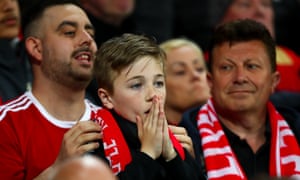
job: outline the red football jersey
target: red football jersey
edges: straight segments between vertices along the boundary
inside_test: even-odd
[[[18,98],[10,102],[0,106],[0,172],[0,179],[32,179],[38,175],[44,170],[52,164],[53,164],[59,152],[64,133],[70,129],[76,122],[64,121],[59,120],[50,115],[36,99],[31,92],[27,92]],[[96,112],[100,107],[94,105],[88,101],[85,101],[86,105],[86,109],[84,114],[81,119],[81,121],[93,119]]]

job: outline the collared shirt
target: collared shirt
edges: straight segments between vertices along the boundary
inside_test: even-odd
[[[242,139],[227,128],[223,125],[223,129],[232,149],[238,160],[238,161],[246,176],[250,179],[262,174],[267,175],[269,174],[270,149],[271,145],[270,143],[271,141],[271,131],[269,121],[267,121],[266,124],[266,129],[265,134],[266,140],[264,144],[260,147],[256,153],[253,152],[251,148],[246,141],[247,140]]]

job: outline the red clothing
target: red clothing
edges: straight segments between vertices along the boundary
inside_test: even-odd
[[[32,94],[31,92],[27,92],[15,100],[1,106],[0,107],[0,168],[0,179],[33,179],[54,162],[59,152],[64,133],[73,126],[75,122],[57,120],[47,112]],[[99,107],[94,105],[86,100],[86,110],[81,120],[88,120],[94,117]]]
[[[276,53],[277,69],[280,73],[281,77],[280,82],[277,87],[277,90],[281,91],[282,90],[296,92],[300,92],[300,60],[299,56],[292,51],[286,48],[281,46],[277,46],[276,49]]]

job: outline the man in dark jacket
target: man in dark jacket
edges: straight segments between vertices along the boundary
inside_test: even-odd
[[[187,120],[192,121],[199,131],[200,137],[201,151],[205,166],[204,170],[209,179],[228,178],[249,179],[257,176],[263,174],[273,177],[300,177],[300,171],[298,168],[300,162],[299,135],[299,115],[294,111],[284,107],[276,107],[269,101],[270,95],[274,92],[279,80],[280,76],[276,68],[276,62],[275,43],[267,29],[261,24],[251,20],[236,20],[223,25],[215,30],[210,49],[210,59],[208,65],[209,72],[208,77],[211,86],[212,98],[202,107],[185,114],[183,122]]]

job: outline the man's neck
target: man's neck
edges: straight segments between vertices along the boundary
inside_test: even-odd
[[[228,118],[223,117],[219,115],[219,120],[231,131],[242,139],[247,141],[248,145],[250,146],[254,153],[265,143],[266,137],[265,139],[266,121],[266,115],[262,116],[250,116],[243,113],[243,115],[239,116],[232,116]]]
[[[40,90],[36,90],[33,86],[32,92],[35,97],[43,106],[47,111],[50,114],[54,117],[60,120],[69,121],[76,121],[80,120],[85,111],[86,108],[84,98],[85,100],[85,91],[73,91],[67,88],[63,88],[61,85],[61,87],[57,87],[53,89],[44,90],[38,89]]]

